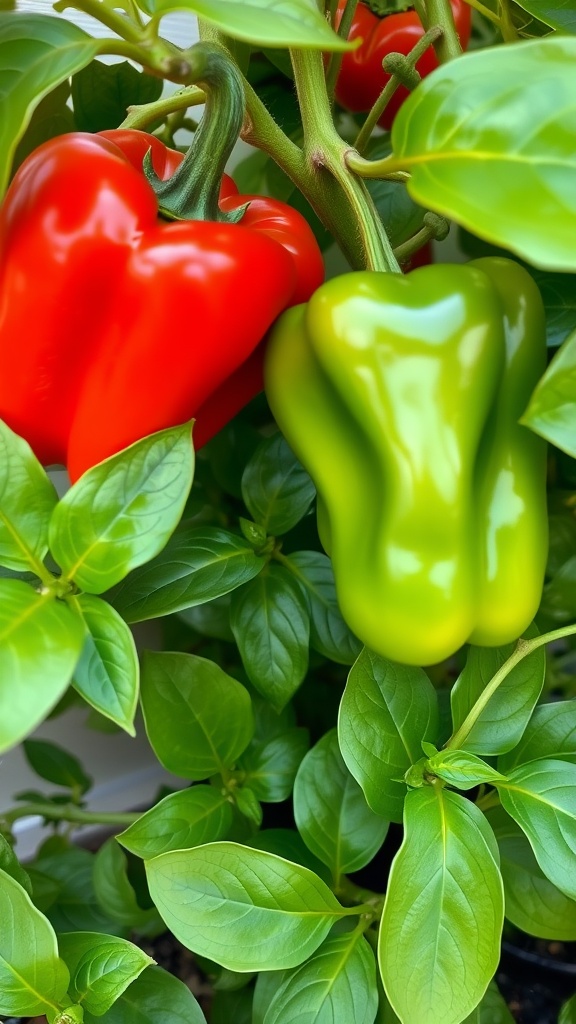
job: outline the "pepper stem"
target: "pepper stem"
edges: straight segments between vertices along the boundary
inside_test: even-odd
[[[218,203],[222,176],[228,159],[239,136],[243,121],[245,100],[241,75],[224,50],[214,44],[199,42],[185,54],[191,70],[189,82],[201,85],[206,95],[205,111],[188,152],[176,172],[166,181],[160,180],[152,168],[150,153],[145,156],[144,171],[157,196],[161,215],[172,220],[202,220],[235,223],[241,219],[246,207],[225,213],[220,210]]]

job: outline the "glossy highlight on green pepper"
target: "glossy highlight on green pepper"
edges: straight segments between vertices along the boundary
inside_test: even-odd
[[[529,274],[513,261],[492,257],[463,266],[430,266],[402,275],[367,272],[350,273],[322,285],[309,302],[283,313],[270,334],[265,371],[267,395],[279,426],[317,485],[319,533],[333,563],[341,612],[351,628],[368,647],[392,660],[419,665],[433,664],[455,653],[466,641],[494,647],[516,639],[533,619],[540,599],[546,554],[545,444],[517,422],[545,365],[544,313],[539,293]]]

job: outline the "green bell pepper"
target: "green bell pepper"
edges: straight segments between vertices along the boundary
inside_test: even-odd
[[[322,543],[332,558],[340,607],[351,629],[372,650],[396,661],[424,666],[445,659],[467,642],[489,646],[511,642],[524,631],[539,608],[547,548],[545,442],[517,423],[545,366],[544,312],[538,289],[527,272],[512,260],[488,257],[466,265],[433,265],[404,276],[366,271],[339,276],[320,287],[309,302],[283,313],[271,331],[265,369],[266,391],[278,425],[315,482],[318,493],[318,523]]]

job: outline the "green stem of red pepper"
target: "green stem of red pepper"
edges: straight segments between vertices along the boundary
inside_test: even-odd
[[[193,80],[202,84],[206,97],[205,112],[184,160],[173,175],[163,182],[154,171],[149,152],[144,163],[144,170],[157,195],[160,213],[169,219],[223,221],[234,223],[241,219],[243,208],[225,213],[219,209],[220,186],[226,163],[238,139],[244,116],[244,93],[241,75],[224,50],[212,44],[201,42],[194,46],[187,54]]]
[[[434,26],[440,26],[443,32],[434,43],[434,48],[439,64],[445,63],[461,55],[462,49],[455,25],[450,0],[424,0],[422,5],[416,4],[416,9],[425,29],[428,30]]]
[[[406,84],[397,73],[393,73],[367,117],[355,141],[355,148],[360,154],[364,150],[378,122],[391,98],[401,84]],[[400,54],[390,54],[389,57],[402,57],[417,75],[415,65],[431,44],[435,43],[443,33],[443,29],[438,25],[428,30],[406,58]],[[385,70],[389,71],[393,69],[385,66]]]
[[[331,55],[326,76],[326,86],[329,97],[332,98],[334,94],[337,79],[340,69],[342,61],[342,54],[336,52]],[[348,2],[337,30],[338,34],[341,38],[347,39],[349,34],[358,0],[348,0]],[[335,4],[333,15],[334,17],[337,4]]]
[[[353,267],[386,271],[399,272],[399,267],[385,230],[375,209],[371,198],[363,182],[350,172],[346,165],[347,144],[340,138],[335,128],[325,82],[322,55],[317,51],[291,50],[291,56],[300,107],[304,136],[304,153],[309,172],[309,188],[305,194],[325,224],[334,234],[345,254],[350,258],[350,230],[359,232],[363,252],[362,263],[356,258],[351,260]],[[346,207],[342,202],[342,191],[347,199]]]

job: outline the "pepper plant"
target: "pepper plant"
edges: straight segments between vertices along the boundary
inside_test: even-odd
[[[242,0],[75,0],[33,15],[8,1],[0,14],[0,559],[0,752],[22,742],[30,767],[57,791],[21,793],[0,815],[0,1013],[62,1024],[186,1022],[193,1024],[447,1024],[513,1020],[495,983],[503,930],[562,941],[576,940],[576,382],[576,1],[542,5],[539,0],[389,0]],[[145,730],[154,757],[181,782],[150,797],[149,807],[118,813],[90,810],[90,777],[71,752],[32,735],[39,723],[73,704],[84,706],[103,729]],[[166,929],[195,955],[213,989],[204,1006],[145,951]],[[40,815],[48,832],[33,861],[18,861],[14,823]],[[201,41],[179,48],[164,35],[164,15],[177,10],[198,15]],[[451,232],[466,265],[430,262],[430,244]],[[162,648],[137,653],[130,626],[154,619]],[[96,854],[75,844],[70,830],[85,824],[108,830]],[[339,250],[350,269],[324,284],[321,250]],[[58,498],[46,466],[65,464],[72,486]],[[223,171],[239,137],[253,146],[229,178]],[[101,22],[94,38],[67,16],[69,6]],[[368,61],[364,25],[379,39]],[[574,997],[562,1009],[563,1024],[574,1017]]]

